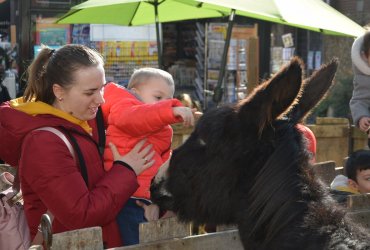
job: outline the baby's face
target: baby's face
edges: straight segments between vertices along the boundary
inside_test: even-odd
[[[145,83],[140,84],[140,86],[135,89],[136,94],[138,94],[144,103],[148,103],[149,104],[159,102],[159,101],[173,98],[174,92],[174,88],[167,83],[164,79],[155,77],[153,77],[148,79]]]
[[[357,187],[360,193],[370,193],[370,169],[365,169],[367,170],[358,170],[357,173]]]

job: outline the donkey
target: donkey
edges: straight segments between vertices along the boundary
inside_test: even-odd
[[[345,212],[332,198],[321,181],[316,178],[310,162],[305,140],[295,125],[301,122],[326,94],[332,85],[338,63],[337,58],[323,66],[309,78],[302,82],[303,61],[296,57],[269,80],[262,83],[251,94],[234,106],[224,106],[205,113],[198,122],[192,134],[184,144],[173,152],[168,168],[164,167],[158,173],[151,186],[152,198],[161,208],[174,211],[181,221],[202,224],[237,224],[239,231],[244,249],[370,249],[370,236],[359,226],[346,217]]]

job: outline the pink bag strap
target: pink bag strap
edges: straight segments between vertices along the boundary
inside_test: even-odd
[[[56,135],[61,139],[62,139],[64,143],[65,143],[73,158],[75,159],[75,153],[73,147],[70,142],[64,134],[59,130],[53,127],[42,127],[34,130],[41,130],[48,131],[55,134]]]
[[[33,240],[31,245],[42,245],[42,244],[45,239],[45,243],[50,246],[52,238],[50,237],[52,236],[51,229],[51,225],[53,221],[54,217],[50,211],[48,209],[47,213],[42,216],[41,222],[39,226],[38,227],[38,231]],[[73,147],[70,142],[64,134],[59,130],[55,128],[51,127],[42,127],[34,130],[41,130],[48,131],[56,135],[65,143],[73,158],[76,159],[75,154]],[[47,232],[43,232],[45,227]],[[50,225],[45,225],[48,224]]]

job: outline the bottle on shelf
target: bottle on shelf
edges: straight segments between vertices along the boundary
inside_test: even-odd
[[[243,45],[242,45],[238,51],[238,68],[239,82],[238,86],[236,90],[237,100],[241,100],[245,98],[247,94],[247,63],[246,50]]]
[[[247,93],[247,72],[245,70],[241,70],[240,72],[239,70],[239,74],[240,80],[239,85],[236,90],[237,94],[237,99],[240,100],[244,99],[246,97]]]

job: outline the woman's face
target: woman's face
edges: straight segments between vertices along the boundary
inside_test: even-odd
[[[81,120],[87,121],[95,118],[99,106],[104,103],[103,94],[103,90],[105,82],[105,74],[103,66],[99,65],[85,68],[81,68],[74,73],[74,81],[69,88],[62,88],[60,94],[56,94],[57,99],[56,102],[56,107],[64,111]]]

